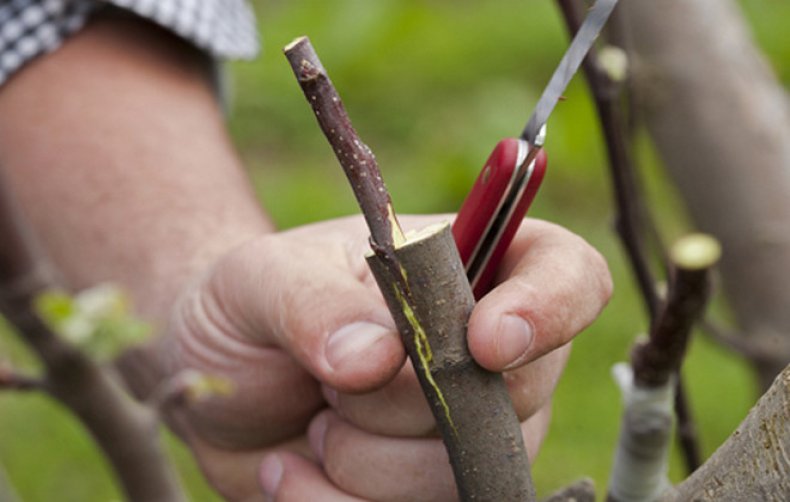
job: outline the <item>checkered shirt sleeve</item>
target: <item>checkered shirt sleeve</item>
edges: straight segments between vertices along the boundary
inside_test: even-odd
[[[52,51],[59,47],[67,37],[75,33],[83,27],[92,13],[109,6],[121,8],[148,19],[177,34],[218,59],[249,59],[257,54],[259,45],[253,11],[245,0],[0,0],[0,86],[4,83],[13,73],[35,57]]]

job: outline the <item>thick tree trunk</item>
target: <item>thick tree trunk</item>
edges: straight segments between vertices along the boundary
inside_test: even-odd
[[[745,338],[736,343],[754,364],[765,389],[790,359],[790,176],[790,116],[786,94],[758,52],[733,0],[629,0],[620,6],[631,54],[633,87],[646,124],[669,173],[686,202],[690,214],[700,230],[713,234],[724,246],[721,268],[725,289]]]
[[[774,383],[733,434],[700,469],[664,497],[663,501],[719,501],[726,500],[749,501],[785,501],[790,491],[790,365],[776,379]]]

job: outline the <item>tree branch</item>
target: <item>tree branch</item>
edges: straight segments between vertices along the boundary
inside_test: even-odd
[[[594,482],[588,478],[583,478],[555,492],[541,501],[544,502],[595,502],[596,498]]]
[[[472,293],[448,225],[428,229],[407,241],[401,236],[389,198],[371,153],[356,136],[338,96],[308,40],[303,36],[287,46],[285,53],[322,129],[349,179],[371,230],[373,254],[367,260],[393,316],[446,445],[461,500],[508,500],[531,501],[535,499],[527,456],[519,423],[502,376],[486,371],[473,361],[466,343],[466,324],[474,304]]]
[[[692,326],[701,315],[707,300],[709,289],[709,272],[720,256],[720,249],[715,239],[702,235],[692,235],[680,240],[672,249],[673,274],[667,298],[646,342],[637,344],[632,352],[630,367],[623,365],[616,366],[615,375],[623,393],[625,408],[609,489],[608,501],[654,500],[670,486],[667,476],[669,447],[672,428],[672,410],[674,402],[674,381],[683,360]]]
[[[181,488],[169,463],[160,447],[155,414],[129,397],[111,373],[99,367],[82,353],[55,335],[33,310],[34,297],[48,285],[36,267],[7,195],[0,184],[0,237],[10,245],[1,247],[0,258],[0,311],[42,361],[45,371],[42,388],[76,415],[96,441],[112,465],[127,499],[168,502],[185,500]]]
[[[322,130],[331,146],[349,181],[371,231],[371,237],[376,246],[383,248],[390,248],[396,244],[404,241],[403,233],[396,219],[389,194],[386,190],[374,155],[368,146],[360,140],[328,75],[323,67],[307,37],[300,37],[284,48],[284,52],[308,101]]]
[[[652,329],[647,343],[637,345],[632,353],[632,362],[637,385],[644,387],[656,387],[666,384],[672,375],[677,374],[684,357],[691,330],[695,322],[700,319],[708,299],[710,286],[710,270],[718,262],[721,252],[719,244],[709,236],[698,234],[685,237],[676,243],[672,250],[673,276],[670,282],[668,296]]]

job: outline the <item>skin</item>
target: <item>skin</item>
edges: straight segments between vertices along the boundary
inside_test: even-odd
[[[225,128],[224,119],[211,88],[205,60],[188,45],[145,22],[129,18],[100,17],[54,53],[32,62],[0,89],[0,167],[44,259],[57,270],[61,283],[75,291],[106,280],[119,283],[132,294],[140,313],[163,332],[155,347],[137,354],[137,361],[151,370],[129,374],[133,385],[143,393],[157,383],[141,380],[140,374],[168,376],[190,367],[221,375],[235,383],[235,393],[178,410],[168,419],[190,446],[210,482],[229,500],[430,500],[455,499],[451,472],[425,402],[388,313],[363,260],[368,234],[361,217],[344,218],[277,233],[257,204]],[[610,297],[611,283],[604,259],[583,240],[556,225],[526,219],[505,258],[494,290],[478,303],[469,322],[469,346],[478,363],[494,371],[504,371],[532,458],[536,455],[549,421],[551,395],[567,358],[571,339],[593,321]],[[403,218],[405,228],[420,227],[448,216]]]

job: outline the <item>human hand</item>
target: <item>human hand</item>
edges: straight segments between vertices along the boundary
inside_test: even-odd
[[[235,381],[236,391],[231,397],[213,399],[187,412],[185,433],[210,481],[225,495],[238,501],[254,495],[259,462],[268,453],[262,472],[264,488],[279,500],[348,500],[351,494],[374,500],[439,500],[455,498],[453,480],[441,440],[431,436],[434,423],[410,365],[405,365],[403,348],[388,313],[362,258],[367,250],[367,233],[361,218],[349,218],[308,226],[255,240],[229,254],[181,301],[172,325],[171,370],[189,367],[223,375]],[[529,220],[509,250],[501,269],[498,287],[478,303],[470,319],[469,342],[473,356],[484,366],[495,371],[511,368],[506,377],[532,457],[536,453],[548,422],[550,396],[568,353],[567,342],[594,318],[607,300],[611,286],[603,259],[580,239],[554,225]],[[423,227],[436,217],[403,218],[405,227]],[[306,458],[287,451],[299,450],[322,461],[323,471]],[[312,456],[301,440],[309,420]],[[318,412],[325,405],[321,390],[333,411]]]

